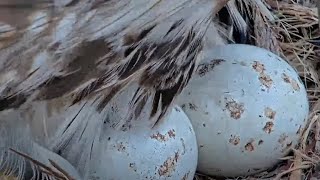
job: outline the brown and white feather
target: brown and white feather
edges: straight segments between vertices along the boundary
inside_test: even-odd
[[[66,148],[77,133],[81,139],[92,113],[105,114],[105,109],[112,101],[114,97],[120,96],[121,92],[135,85],[135,93],[125,99],[130,106],[128,113],[121,123],[116,126],[125,129],[130,121],[141,119],[141,110],[146,106],[153,106],[148,114],[151,126],[164,119],[175,99],[187,84],[195,70],[201,58],[201,51],[204,45],[206,33],[212,22],[212,16],[226,4],[227,0],[218,1],[206,0],[58,0],[40,3],[36,0],[14,0],[20,2],[30,2],[18,7],[11,6],[0,3],[0,9],[4,8],[20,21],[15,20],[9,16],[0,16],[0,111],[11,109],[23,114],[28,107],[39,107],[34,114],[45,113],[40,110],[43,103],[49,106],[54,102],[63,100],[63,105],[55,108],[62,109],[59,118],[65,120],[57,134],[51,136],[60,138],[53,149]],[[47,121],[53,118],[45,112]],[[83,108],[90,108],[90,111],[83,112]],[[94,141],[94,134],[89,142]],[[81,110],[83,115],[78,116]],[[57,119],[57,113],[53,119]]]

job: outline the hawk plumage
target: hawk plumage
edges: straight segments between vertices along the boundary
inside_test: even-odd
[[[150,121],[148,125],[152,127],[162,120],[170,109],[175,99],[186,85],[196,68],[200,59],[206,33],[212,22],[212,16],[226,4],[227,0],[78,0],[64,0],[46,1],[30,0],[26,1],[18,0],[11,1],[3,0],[0,4],[0,109],[2,114],[0,123],[14,129],[16,124],[23,123],[26,130],[21,130],[23,140],[28,141],[35,136],[36,142],[57,152],[63,149],[68,149],[74,153],[74,148],[70,147],[72,142],[82,138],[83,133],[87,133],[90,121],[94,117],[98,124],[92,125],[92,132],[104,121],[93,114],[104,114],[115,97],[128,88],[134,88],[133,93],[126,100],[130,108],[124,119],[114,127],[123,130],[130,128],[132,121],[141,119],[141,110],[147,106],[151,106],[147,116]],[[91,146],[96,136],[93,132],[92,137],[76,147],[84,149],[77,161],[81,164],[77,169],[85,168],[85,162],[89,156]],[[17,173],[22,174],[22,170],[9,163],[1,163],[10,161],[9,156],[3,156],[8,150],[1,148],[0,153],[1,157],[0,168],[10,168]],[[30,153],[32,148],[27,149],[26,145],[17,145],[13,139],[6,143],[16,146],[20,150]],[[12,112],[16,115],[14,124],[7,123],[10,119]],[[44,136],[37,136],[34,131],[40,131]]]

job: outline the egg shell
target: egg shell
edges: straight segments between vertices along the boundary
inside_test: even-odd
[[[71,140],[59,150],[59,154],[73,164],[85,179],[93,180],[97,179],[110,180],[139,180],[143,179],[150,180],[156,180],[160,179],[173,180],[179,179],[188,180],[192,180],[196,171],[198,154],[196,138],[191,122],[181,108],[178,106],[173,107],[165,118],[153,127],[149,126],[152,124],[145,114],[150,112],[152,100],[148,101],[146,106],[142,110],[142,114],[141,118],[129,122],[125,121],[129,111],[130,103],[130,97],[134,96],[136,91],[140,86],[134,85],[128,87],[116,97],[115,96],[104,110],[100,113],[96,111],[96,102],[101,102],[96,100],[89,101],[79,105],[81,108],[81,113],[76,107],[75,114],[78,113],[73,121],[73,125],[79,123],[77,133],[73,134]],[[70,110],[69,114],[75,113]],[[54,138],[59,141],[60,138]],[[63,130],[64,128],[58,128]]]
[[[217,46],[209,51],[203,52],[203,58],[195,74],[178,99],[178,103],[187,114],[193,125],[197,138],[199,152],[198,171],[208,175],[223,176],[237,176],[253,174],[270,168],[278,162],[280,158],[286,155],[297,143],[305,126],[309,108],[306,90],[297,73],[288,63],[276,55],[264,49],[249,45],[232,44],[224,46]]]
[[[162,124],[151,130],[144,128],[131,129],[125,132],[121,131],[115,131],[109,134],[110,136],[103,141],[110,141],[107,143],[96,144],[104,150],[99,153],[94,153],[93,158],[97,160],[91,165],[96,168],[92,169],[91,176],[96,176],[101,178],[99,179],[117,179],[121,180],[130,179],[148,179],[170,179],[174,180],[179,179],[192,180],[196,170],[198,153],[196,139],[191,123],[183,111],[180,107],[175,107]]]

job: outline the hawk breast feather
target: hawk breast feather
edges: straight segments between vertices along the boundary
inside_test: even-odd
[[[67,160],[77,165],[77,170],[83,170],[87,166],[87,162],[91,157],[92,148],[102,127],[100,125],[105,121],[110,104],[115,103],[115,99],[119,98],[130,106],[127,113],[121,121],[116,123],[115,128],[127,129],[134,120],[142,119],[142,109],[150,109],[143,117],[149,120],[148,125],[153,126],[162,120],[170,109],[175,99],[187,84],[196,69],[204,43],[204,37],[215,13],[228,1],[224,1],[215,7],[212,0],[94,0],[75,0],[67,1],[56,0],[56,3],[35,3],[37,0],[30,0],[23,6],[5,5],[0,3],[0,12],[4,9],[20,20],[16,21],[6,16],[0,16],[0,111],[1,115],[0,124],[5,124],[10,121],[7,126],[14,129],[13,122],[29,124],[22,132],[19,142],[24,141],[23,145],[18,145],[16,139],[4,140],[8,133],[0,137],[0,142],[6,142],[8,146],[13,143],[16,150],[31,154],[34,150],[31,138],[33,128],[41,131],[45,136],[38,137],[38,143],[55,152],[64,151],[71,154]],[[0,149],[0,168],[6,168],[22,176],[25,171],[25,165],[23,159],[1,156],[8,151]],[[12,121],[10,116],[4,114],[11,110],[15,114],[23,118]],[[129,89],[133,91],[124,97],[121,93]],[[91,133],[84,142],[80,141],[86,133]],[[49,146],[46,139],[50,139],[51,145]],[[23,0],[13,0],[19,2]],[[39,124],[44,124],[45,128]]]
[[[48,100],[65,96],[71,96],[70,105],[74,104],[92,97],[98,93],[100,101],[97,105],[97,110],[101,111],[108,102],[119,92],[132,82],[137,82],[140,86],[132,100],[132,112],[136,112],[135,107],[143,105],[143,100],[150,98],[154,101],[150,117],[156,120],[162,119],[174,99],[188,82],[197,64],[197,57],[202,47],[202,39],[211,21],[212,10],[210,1],[182,0],[174,2],[157,0],[149,1],[140,0],[136,1],[122,1],[107,1],[98,5],[84,1],[74,2],[72,6],[61,9],[39,9],[29,15],[31,19],[30,25],[12,35],[12,42],[7,42],[7,47],[1,48],[1,76],[11,75],[0,84],[1,90],[1,110],[18,107],[27,101]],[[138,118],[140,113],[130,116],[130,118]],[[37,20],[39,25],[35,26]]]

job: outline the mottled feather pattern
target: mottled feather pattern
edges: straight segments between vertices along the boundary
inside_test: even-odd
[[[120,121],[109,120],[113,128],[125,131],[134,122],[146,119],[143,123],[151,127],[162,121],[170,110],[175,99],[187,84],[195,70],[201,57],[201,53],[204,43],[204,37],[215,13],[211,0],[93,0],[55,0],[44,5],[31,7],[25,11],[24,16],[16,16],[24,19],[23,23],[16,22],[9,18],[0,19],[0,38],[5,36],[5,39],[0,41],[0,111],[12,110],[24,117],[18,121],[32,122],[35,126],[30,126],[31,132],[25,132],[24,137],[33,137],[32,131],[41,123],[48,128],[47,136],[39,137],[38,143],[44,148],[62,156],[72,164],[84,179],[88,178],[89,167],[95,146],[103,131],[103,125],[109,112],[113,110],[113,106],[119,99],[131,107],[124,114]],[[0,167],[7,168],[21,177],[26,173],[25,167],[28,161],[16,155],[19,162],[10,157],[0,162]],[[25,142],[17,151],[31,156],[33,151],[30,140]],[[41,159],[45,166],[52,166],[48,160]],[[59,127],[54,127],[51,122],[60,122]],[[16,137],[5,144],[16,143]],[[37,174],[37,168],[33,168],[33,174]],[[148,112],[143,111],[148,107],[152,107]],[[4,157],[4,151],[0,151],[0,156]],[[2,117],[0,123],[8,120]],[[128,89],[133,91],[129,94]],[[120,93],[125,92],[125,96]]]
[[[114,17],[105,17],[113,23],[110,28],[106,27],[93,35],[102,34],[90,41],[90,31],[82,26],[88,26],[92,23],[96,24],[95,18],[100,19],[103,14],[94,16],[82,24],[77,24],[81,20],[75,20],[75,24],[71,23],[72,29],[61,41],[55,42],[55,32],[60,30],[48,29],[27,39],[22,37],[22,42],[8,48],[2,49],[1,53],[7,66],[5,72],[16,71],[18,79],[11,79],[12,83],[9,93],[2,95],[2,102],[13,96],[24,96],[28,98],[37,91],[38,95],[35,99],[49,99],[71,94],[76,97],[74,104],[94,92],[99,92],[105,96],[109,96],[109,92],[114,88],[120,90],[124,84],[133,81],[139,81],[142,87],[154,92],[167,91],[172,88],[172,96],[170,102],[162,102],[162,110],[166,111],[174,97],[186,84],[194,69],[197,55],[201,48],[201,40],[210,22],[212,13],[209,7],[207,12],[202,12],[207,3],[199,1],[186,1],[180,4],[176,3],[176,7],[166,10],[174,14],[157,20],[153,19],[159,10],[171,4],[165,1],[148,1],[152,9],[136,8],[139,4],[138,0],[122,10],[127,11],[121,18],[114,21]],[[37,58],[46,58],[44,63],[30,72],[27,68],[34,64]],[[83,16],[83,7],[77,12],[69,12],[75,14],[74,18]],[[113,25],[121,21],[123,29],[113,29]],[[197,5],[202,11],[197,11],[188,15],[187,10],[191,8],[197,10]],[[82,90],[77,87],[91,80],[91,83]],[[140,9],[140,13],[130,11],[131,8]],[[99,8],[85,11],[86,12],[94,11],[99,14]],[[65,50],[64,44],[74,44]],[[149,18],[151,25],[145,24]],[[106,94],[99,91],[106,89]],[[52,19],[63,19],[59,16]],[[115,16],[122,13],[115,12]],[[146,19],[143,23],[139,19]],[[117,3],[106,2],[112,5]],[[17,57],[13,54],[22,54]],[[45,48],[44,43],[50,47]],[[69,17],[68,13],[63,17]],[[13,65],[17,61],[22,62]],[[92,50],[96,53],[91,55]],[[27,47],[34,44],[31,48]],[[24,103],[22,100],[19,104]],[[60,22],[52,22],[58,24]]]

